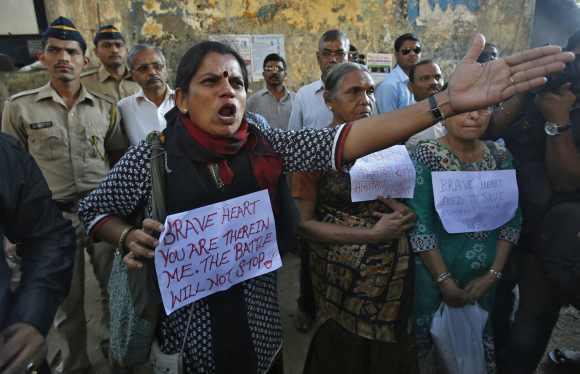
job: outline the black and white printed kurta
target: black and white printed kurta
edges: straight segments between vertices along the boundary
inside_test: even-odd
[[[151,195],[151,176],[150,169],[151,147],[146,143],[142,143],[131,148],[113,169],[101,185],[90,194],[81,204],[79,214],[89,232],[103,219],[111,215],[126,217],[148,205]],[[185,337],[184,363],[186,373],[199,374],[222,373],[223,362],[216,362],[217,339],[222,339],[224,331],[215,324],[217,316],[212,314],[211,300],[212,295],[161,318],[157,336],[162,350],[167,353],[175,353],[179,351]],[[241,320],[247,321],[251,343],[249,347],[240,347],[241,350],[248,349],[251,355],[255,356],[257,373],[267,372],[276,356],[280,351],[282,342],[275,273],[270,273],[241,283],[240,294],[244,304],[242,308],[231,308],[245,311],[245,316]],[[308,171],[317,171],[333,169],[337,161],[335,154],[340,140],[343,127],[320,130],[307,130],[291,132],[270,128],[260,115],[247,114],[247,122],[263,135],[283,161],[283,172]],[[190,311],[194,313],[189,333],[185,336],[185,331]],[[216,337],[214,330],[221,330],[220,337]]]

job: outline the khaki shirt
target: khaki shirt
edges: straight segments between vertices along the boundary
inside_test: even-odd
[[[122,80],[117,80],[106,70],[104,66],[100,66],[97,70],[86,72],[81,74],[81,81],[86,86],[89,91],[99,93],[111,97],[117,102],[123,98],[137,93],[141,88],[137,83],[132,80],[131,75],[128,71]]]
[[[123,152],[127,147],[127,139],[122,130],[116,106],[113,100],[99,94],[90,93],[82,84],[79,96],[73,107],[69,110],[63,100],[49,83],[41,88],[22,92],[13,96],[6,102],[2,118],[2,131],[10,134],[19,139],[36,161],[43,173],[53,194],[55,200],[64,201],[76,199],[82,194],[94,189],[104,178],[110,168],[108,156],[111,152]]]

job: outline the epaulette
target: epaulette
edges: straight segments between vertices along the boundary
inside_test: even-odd
[[[38,88],[22,91],[11,96],[6,100],[9,102],[10,102],[21,97],[32,95],[37,93],[40,91],[41,87],[39,88]]]
[[[89,88],[85,86],[85,89],[92,95],[100,99],[102,99],[115,106],[116,106],[117,101],[116,98],[106,94],[92,90]]]
[[[89,69],[85,71],[81,72],[80,78],[83,78],[98,73],[99,68],[97,67],[95,68]]]

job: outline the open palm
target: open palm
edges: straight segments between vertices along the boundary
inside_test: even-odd
[[[448,89],[450,104],[455,113],[465,112],[489,106],[507,99],[516,93],[528,91],[545,84],[547,74],[565,69],[565,63],[574,60],[574,54],[567,52],[562,52],[559,46],[547,46],[528,50],[503,58],[483,64],[477,63],[477,59],[485,45],[485,38],[479,33],[474,39],[470,49],[451,77]]]

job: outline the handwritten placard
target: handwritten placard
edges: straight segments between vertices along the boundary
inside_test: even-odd
[[[405,146],[401,145],[397,145],[371,154],[358,159],[350,170],[351,190],[351,200],[355,202],[374,200],[379,196],[398,198],[412,198],[414,193],[416,173],[408,152]]]
[[[462,233],[495,230],[513,218],[518,206],[518,189],[515,170],[501,170],[496,171],[462,172],[455,171],[445,172],[432,172],[432,180],[435,208],[447,233]]]
[[[168,216],[155,253],[155,266],[165,311],[169,314],[182,307],[217,292],[225,290],[241,282],[275,270],[282,266],[277,244],[274,217],[267,189],[257,192],[192,210]]]

